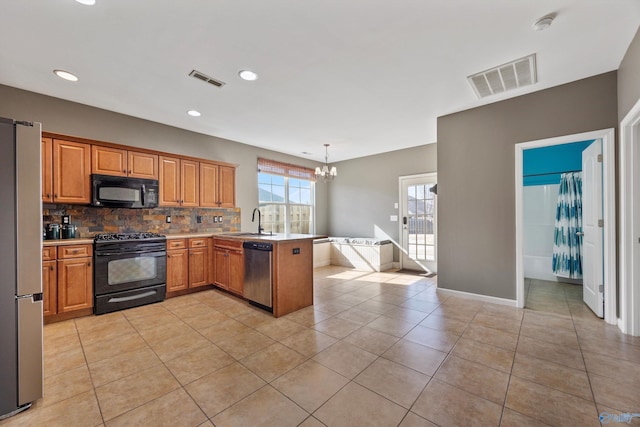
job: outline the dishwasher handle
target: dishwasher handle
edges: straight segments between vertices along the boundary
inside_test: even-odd
[[[263,251],[272,251],[273,249],[273,244],[268,242],[261,242],[245,241],[243,244],[243,248],[246,249],[256,250]]]

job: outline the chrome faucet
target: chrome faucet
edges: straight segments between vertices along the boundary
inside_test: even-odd
[[[255,220],[255,216],[256,210],[258,213],[258,234],[263,234],[261,233],[265,230],[264,229],[261,225],[261,213],[259,209],[260,208],[254,208],[252,215],[252,220],[250,221],[254,222]]]

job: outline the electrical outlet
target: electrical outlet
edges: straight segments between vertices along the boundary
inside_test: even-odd
[[[222,216],[218,216],[218,222],[222,223],[223,222],[223,218]]]
[[[293,248],[292,252],[294,255],[299,254],[300,254],[300,248]]]
[[[197,217],[196,215],[196,222],[198,223],[202,223],[202,216],[198,215]]]
[[[61,219],[62,224],[70,224],[70,216],[68,215],[62,215],[62,221]]]
[[[168,215],[166,217],[166,223],[170,223],[172,222],[171,217],[172,216]]]
[[[213,221],[214,223],[218,223],[218,218],[217,216],[213,216]]]

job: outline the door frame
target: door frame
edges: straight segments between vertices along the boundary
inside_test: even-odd
[[[640,143],[640,99],[620,122],[620,149],[619,153],[620,181],[620,248],[620,316],[618,325],[622,332],[635,336],[640,336],[640,265],[640,250],[636,243],[640,229],[640,200],[633,195],[638,192],[637,186],[640,181],[640,173],[638,169],[640,165],[640,152],[638,148]]]
[[[523,227],[523,150],[528,149],[563,144],[594,139],[602,139],[603,165],[603,179],[604,261],[604,274],[605,322],[612,324],[617,324],[616,259],[616,207],[615,192],[616,188],[615,175],[615,133],[613,128],[519,143],[515,144],[515,171],[516,255],[516,289],[517,307],[523,308],[525,304],[524,284]]]
[[[403,200],[403,183],[408,180],[419,179],[424,179],[435,178],[433,182],[437,183],[437,172],[428,172],[419,174],[399,176],[398,182],[399,184],[399,204],[398,202],[399,210],[398,209],[399,217],[399,239],[400,245],[399,249],[401,253],[399,255],[399,265],[401,269],[404,268],[403,256],[403,252],[406,252],[404,247],[405,241],[402,217],[406,216],[405,207],[402,202]],[[437,266],[437,220],[437,199],[435,199],[435,205],[434,218],[435,222],[434,233],[434,239],[435,251],[433,263]],[[405,254],[408,258],[408,254]]]

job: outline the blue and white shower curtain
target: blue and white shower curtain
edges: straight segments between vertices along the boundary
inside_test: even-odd
[[[575,279],[582,279],[582,238],[577,233],[582,231],[582,172],[562,173],[561,178],[556,212],[553,254],[553,272],[556,276]]]

